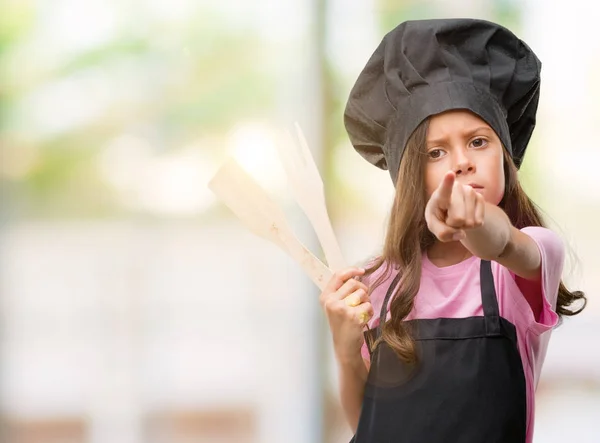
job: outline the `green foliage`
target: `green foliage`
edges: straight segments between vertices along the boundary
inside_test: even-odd
[[[22,216],[60,213],[64,217],[90,216],[123,210],[115,193],[96,171],[98,155],[110,141],[123,134],[132,134],[144,138],[160,152],[176,149],[208,134],[221,134],[243,117],[263,115],[272,109],[274,101],[273,75],[264,68],[272,54],[272,47],[259,36],[255,29],[229,29],[223,18],[201,8],[182,26],[167,25],[147,19],[139,24],[134,11],[121,10],[130,27],[124,26],[103,44],[73,55],[61,54],[56,59],[33,63],[35,73],[20,77],[20,71],[14,67],[14,60],[27,59],[45,51],[44,42],[31,40],[44,18],[35,3],[27,2],[0,2],[0,85],[0,140],[12,150],[18,150],[25,139],[39,153],[36,167],[18,179],[11,178],[11,187],[22,200],[19,204]],[[32,113],[24,104],[26,98],[66,79],[75,80],[84,76],[95,76],[101,84],[115,86],[105,93],[108,105],[95,119],[55,134],[44,133],[26,118]],[[130,82],[132,78],[138,78],[143,97],[127,95],[118,81],[124,79]],[[83,91],[84,96],[66,97],[61,100],[85,100],[87,91]],[[17,109],[25,110],[24,114],[16,113]]]

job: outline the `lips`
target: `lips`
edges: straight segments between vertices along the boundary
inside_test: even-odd
[[[470,186],[474,189],[483,189],[483,186],[479,185],[475,183],[469,183],[466,185]]]

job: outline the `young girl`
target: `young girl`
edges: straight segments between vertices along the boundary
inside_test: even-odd
[[[335,274],[319,298],[329,321],[339,368],[342,406],[354,431],[354,443],[449,442],[521,443],[533,441],[534,395],[551,332],[561,316],[578,314],[586,304],[583,292],[569,292],[561,282],[565,248],[557,235],[544,227],[538,210],[519,185],[517,172],[534,127],[539,95],[540,62],[530,48],[505,28],[487,21],[455,19],[405,22],[387,34],[356,81],[345,110],[345,124],[354,147],[366,160],[390,172],[396,191],[383,251],[366,269],[350,268]],[[365,322],[371,328],[363,334]]]

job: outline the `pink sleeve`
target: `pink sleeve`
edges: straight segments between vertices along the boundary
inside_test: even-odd
[[[547,331],[556,325],[558,321],[558,315],[555,313],[558,294],[558,290],[562,275],[565,253],[563,243],[556,233],[547,228],[539,227],[526,227],[520,230],[534,240],[537,245],[541,255],[541,264],[542,270],[541,283],[538,283],[533,289],[538,293],[540,289],[539,284],[541,284],[542,304],[542,309],[539,318],[533,318],[528,330],[538,336]]]

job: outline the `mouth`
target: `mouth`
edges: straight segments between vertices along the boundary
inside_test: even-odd
[[[483,187],[482,186],[475,183],[468,183],[467,185],[472,187],[474,189],[483,189]]]

